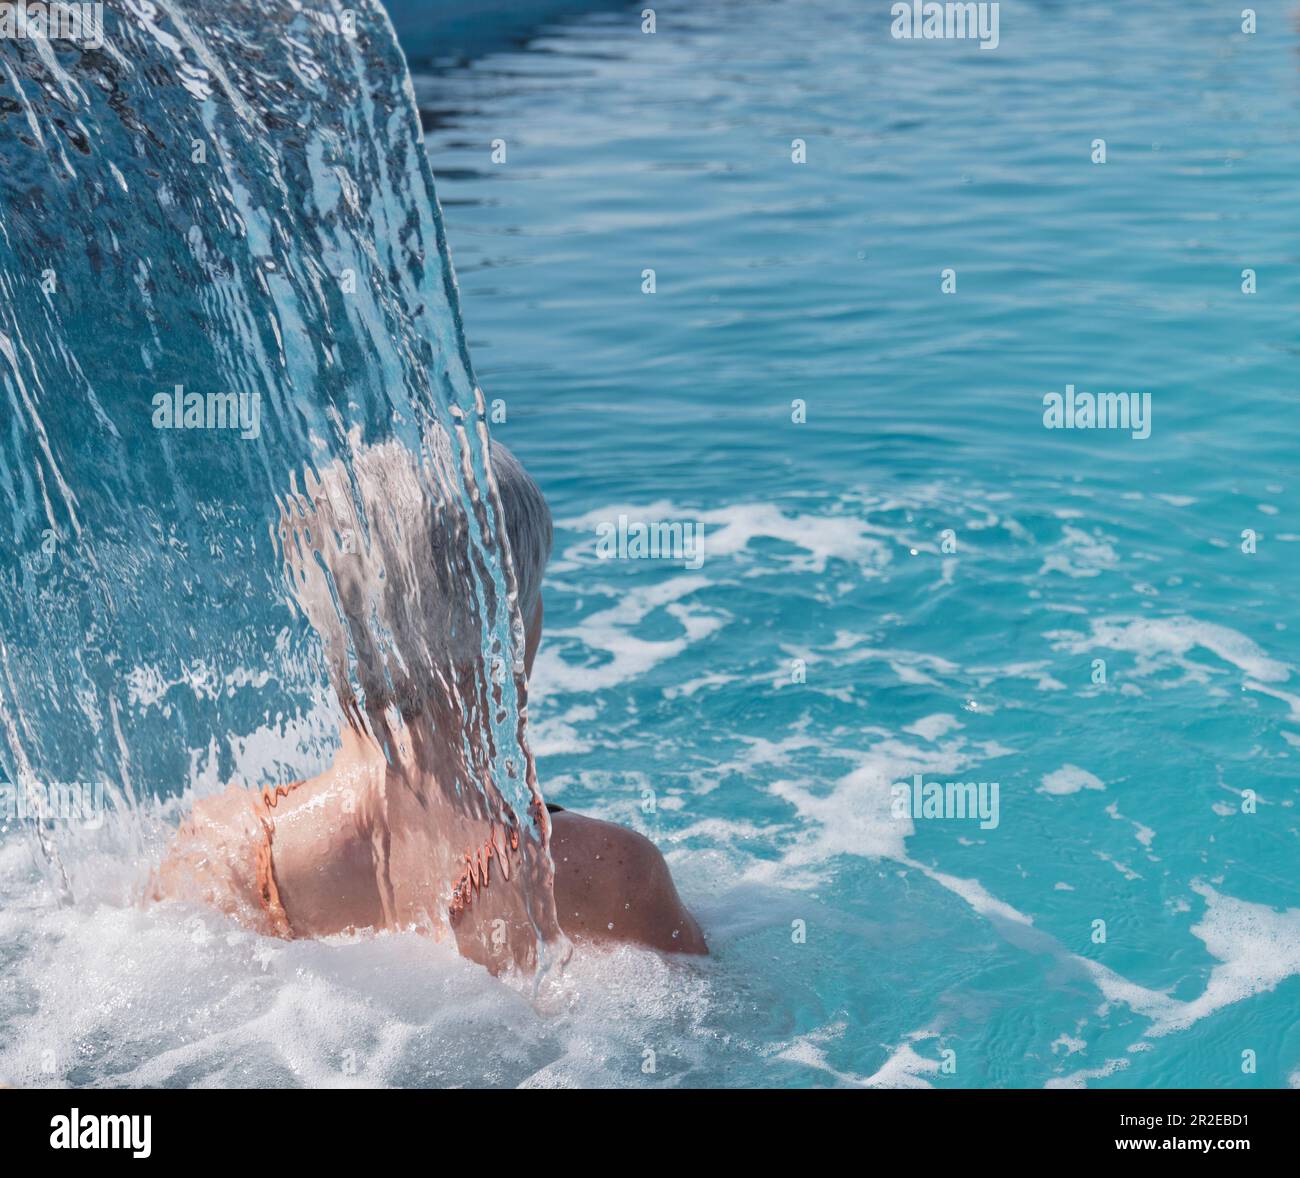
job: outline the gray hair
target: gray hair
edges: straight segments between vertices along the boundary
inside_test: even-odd
[[[338,459],[319,472],[306,471],[302,493],[294,486],[281,503],[280,534],[287,576],[296,600],[324,644],[331,679],[345,707],[353,701],[350,670],[364,692],[367,712],[394,704],[406,715],[420,710],[434,694],[446,694],[457,671],[481,658],[484,610],[494,611],[497,597],[491,584],[481,591],[480,558],[470,542],[467,504],[455,478],[449,438],[439,433],[422,461],[396,441],[354,447],[350,465]],[[499,491],[514,587],[523,622],[527,625],[539,603],[543,574],[553,543],[553,518],[538,486],[504,445],[490,446],[490,477]]]
[[[549,507],[539,487],[515,456],[503,444],[493,443],[491,447],[491,468],[499,490],[517,586],[520,609],[525,624],[529,623],[540,601],[542,580],[553,548],[553,521]]]

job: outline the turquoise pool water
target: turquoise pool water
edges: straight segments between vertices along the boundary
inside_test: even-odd
[[[1248,37],[1236,12],[1184,4],[1001,4],[999,45],[891,39],[889,5],[832,0],[669,0],[646,35],[637,4],[546,26],[532,41],[432,73],[427,39],[407,43],[475,370],[504,440],[539,478],[559,522],[529,716],[546,799],[635,826],[658,841],[714,949],[702,964],[581,950],[534,995],[415,935],[283,944],[205,914],[135,906],[141,879],[192,799],[227,782],[291,781],[328,761],[335,723],[314,648],[290,622],[268,526],[287,470],[340,447],[350,425],[409,433],[467,392],[399,68],[383,22],[367,24],[363,55],[302,12],[292,45],[265,33],[285,5],[189,5],[225,35],[190,39],[171,1],[130,5],[132,53],[48,85],[28,57],[25,93],[56,152],[0,143],[36,175],[0,172],[5,195],[45,182],[46,199],[14,203],[0,263],[28,351],[5,359],[5,494],[16,540],[0,552],[5,672],[43,691],[0,690],[0,768],[14,774],[12,739],[68,780],[130,772],[139,806],[56,841],[75,899],[59,906],[21,837],[0,837],[0,1081],[76,1085],[1193,1086],[1300,1085],[1300,934],[1295,767],[1300,751],[1295,363],[1298,34],[1290,11],[1269,7]],[[261,442],[156,436],[135,407],[183,376],[189,386],[263,390]],[[1075,389],[1150,395],[1150,432],[1044,428],[1044,395]],[[703,560],[601,559],[600,537],[620,520],[703,527]],[[984,783],[985,821],[895,808],[894,784]],[[65,472],[85,537],[41,550],[41,480]],[[168,126],[224,139],[223,171],[196,169],[157,137]],[[355,266],[373,299],[346,304],[321,276]],[[40,250],[59,256],[64,303],[38,295]],[[104,75],[121,87],[98,123],[77,104]],[[29,422],[46,425],[57,463],[36,461]],[[218,58],[256,118],[208,76]],[[22,401],[11,373],[42,374]],[[31,125],[11,101],[0,122]]]
[[[1001,5],[1001,45],[891,40],[886,6],[828,2],[659,4],[654,36],[633,11],[587,17],[445,76],[415,76],[480,382],[508,415],[495,429],[537,474],[561,521],[531,715],[547,799],[633,824],[661,842],[716,947],[707,1043],[673,1078],[690,1083],[1159,1086],[1286,1086],[1300,1070],[1300,892],[1297,888],[1297,452],[1294,216],[1299,40],[1284,7],[1261,11],[1259,32],[1243,36],[1237,15],[1187,4]],[[1043,428],[1043,395],[1066,388],[1150,393],[1151,434]],[[889,784],[923,778],[1000,783],[1000,823],[892,817]],[[705,562],[597,559],[595,528],[618,519],[703,521]]]

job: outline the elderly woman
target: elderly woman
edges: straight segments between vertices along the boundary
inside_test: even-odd
[[[573,941],[635,943],[668,952],[707,953],[701,929],[679,899],[665,861],[651,842],[631,830],[542,804],[529,761],[520,792],[532,800],[519,815],[492,778],[493,722],[505,714],[482,654],[482,626],[464,533],[465,511],[438,472],[449,469],[444,453],[422,470],[404,447],[388,444],[356,448],[351,474],[338,462],[285,500],[280,532],[295,597],[322,639],[345,718],[338,752],[330,770],[313,779],[253,792],[237,786],[197,803],[155,876],[152,897],[205,903],[266,935],[295,939],[387,928],[454,934],[461,953],[492,968],[535,966],[542,945]],[[542,639],[541,581],[552,543],[552,516],[537,485],[503,446],[492,446],[490,462],[508,537],[506,580],[524,626],[523,691]]]

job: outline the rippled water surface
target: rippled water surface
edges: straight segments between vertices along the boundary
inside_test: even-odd
[[[887,5],[833,0],[669,2],[645,36],[637,5],[549,26],[527,44],[414,78],[479,383],[506,415],[492,427],[538,478],[560,523],[529,710],[546,799],[637,827],[659,842],[714,948],[706,964],[685,966],[633,951],[579,955],[536,1005],[423,938],[273,945],[199,917],[185,924],[125,906],[125,834],[109,824],[73,849],[91,898],[52,910],[22,844],[0,843],[0,1073],[84,1083],[1283,1086],[1300,1082],[1300,929],[1295,768],[1300,749],[1297,471],[1295,209],[1300,39],[1281,5],[1247,38],[1235,14],[1187,4],[1001,4],[1001,45],[893,42]],[[191,786],[306,771],[329,734],[274,710],[191,745]],[[1152,436],[1043,429],[1042,397],[1065,388],[1151,393]],[[703,522],[704,563],[597,559],[596,529],[618,519]],[[890,785],[913,778],[999,783],[998,824],[892,814]]]
[[[547,797],[640,826],[661,842],[713,936],[718,1043],[692,1082],[1280,1086],[1300,1070],[1300,892],[1297,888],[1297,444],[1294,245],[1300,43],[1283,7],[1244,37],[1237,17],[1182,4],[1001,5],[1001,46],[893,42],[884,6],[826,3],[659,5],[653,37],[631,12],[592,17],[448,76],[415,76],[481,381],[509,412],[497,430],[536,472],[563,521],[532,710]],[[703,519],[705,564],[597,561],[593,530],[623,513],[633,520]],[[1043,394],[1065,387],[1152,394],[1152,436],[1043,429]],[[1000,782],[1000,825],[891,817],[889,783],[927,779]],[[1257,270],[1258,294],[1241,293],[1244,268]],[[945,267],[957,271],[957,293],[940,292]],[[807,163],[791,163],[792,139],[806,141]]]

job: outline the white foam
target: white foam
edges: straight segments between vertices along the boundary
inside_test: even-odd
[[[912,860],[904,860],[908,865],[921,871],[931,879],[960,897],[979,915],[1021,925],[1032,926],[1032,918],[994,896],[977,880],[963,878],[944,873]]]
[[[1139,822],[1129,819],[1119,811],[1118,802],[1113,802],[1105,808],[1105,812],[1114,820],[1129,822],[1134,831],[1134,837],[1149,851],[1156,834],[1154,830]]]
[[[0,944],[5,956],[5,986],[0,989],[0,1080],[16,1085],[328,1087],[427,1086],[655,1086],[709,1067],[706,1046],[714,1005],[713,962],[684,961],[630,949],[580,951],[534,1004],[522,983],[499,981],[458,955],[452,946],[414,934],[285,943],[245,932],[215,914],[178,905],[135,907],[84,894],[73,907],[57,908],[42,890],[23,846],[8,838],[0,843]],[[657,1072],[642,1071],[646,1046],[660,1053]]]
[[[1090,772],[1072,764],[1066,764],[1059,769],[1044,776],[1038,792],[1056,796],[1063,796],[1075,793],[1085,789],[1092,790],[1105,790],[1105,785],[1101,780]]]
[[[923,1076],[939,1072],[939,1062],[918,1054],[911,1044],[919,1039],[933,1037],[929,1032],[915,1033],[906,1037],[904,1042],[891,1048],[887,1061],[872,1075],[864,1077],[840,1070],[830,1064],[823,1044],[842,1036],[845,1024],[833,1024],[796,1038],[781,1046],[775,1054],[775,1058],[824,1072],[841,1085],[851,1087],[892,1089],[928,1089],[933,1087]]]
[[[968,746],[962,737],[937,750],[925,751],[887,737],[870,748],[857,768],[835,782],[828,794],[820,795],[798,781],[777,781],[770,790],[795,806],[805,823],[783,855],[783,870],[765,876],[810,887],[835,856],[845,855],[892,860],[919,872],[962,899],[974,911],[994,923],[1012,943],[1036,954],[1046,953],[1087,973],[1109,1003],[1122,1003],[1152,1022],[1145,1035],[1158,1036],[1185,1028],[1221,1008],[1267,990],[1300,971],[1300,908],[1277,913],[1267,907],[1223,896],[1206,883],[1192,885],[1207,901],[1206,913],[1192,931],[1221,963],[1212,969],[1200,997],[1185,1002],[1130,981],[1098,961],[1070,952],[1051,936],[1036,929],[1032,918],[994,896],[977,880],[956,877],[909,857],[905,845],[915,830],[911,816],[892,816],[890,782],[914,774],[958,772],[982,746]],[[1075,766],[1064,766],[1051,792],[1071,793],[1084,788],[1102,788],[1098,779]],[[1101,1070],[1082,1072],[1052,1082],[1054,1086],[1076,1086],[1125,1066],[1125,1061],[1111,1061]],[[1103,852],[1095,852],[1130,879],[1138,874]],[[1147,828],[1135,824],[1139,841],[1149,843]]]
[[[1039,691],[1062,691],[1067,689],[1066,685],[1049,673],[1047,669],[1050,665],[1046,660],[1018,663],[992,668],[970,668],[969,673],[975,677],[981,686],[985,686],[997,679],[1004,678],[1022,678],[1034,682]]]
[[[1243,684],[1244,689],[1267,695],[1279,700],[1287,705],[1293,718],[1300,719],[1300,695],[1284,691],[1249,680]]]
[[[1130,1060],[1121,1057],[1106,1060],[1102,1066],[1091,1069],[1080,1070],[1065,1076],[1051,1079],[1043,1085],[1048,1089],[1086,1089],[1088,1080],[1106,1078],[1128,1067]]]
[[[783,859],[793,867],[824,866],[836,855],[845,855],[902,860],[906,858],[906,839],[915,832],[911,815],[893,816],[891,785],[916,773],[956,773],[969,759],[961,740],[933,750],[920,749],[893,738],[885,738],[860,757],[859,766],[835,782],[829,794],[819,795],[800,782],[787,780],[775,781],[769,791],[791,803],[804,821],[803,829]]]
[[[1084,1040],[1072,1037],[1063,1031],[1050,1045],[1055,1055],[1058,1048],[1062,1048],[1067,1056],[1086,1050],[1087,1044]]]
[[[943,686],[935,675],[953,677],[961,670],[955,663],[940,656],[903,650],[873,647],[867,637],[847,631],[840,631],[831,645],[822,649],[835,656],[836,665],[842,667],[873,660],[884,661],[903,683],[914,685]]]
[[[1061,542],[1048,550],[1039,571],[1039,576],[1049,573],[1060,573],[1072,578],[1093,578],[1118,565],[1118,557],[1109,538],[1091,535],[1081,529],[1067,525],[1063,529]]]
[[[925,717],[904,728],[903,731],[920,737],[932,743],[949,732],[963,727],[960,721],[953,715],[946,713],[937,713]]]
[[[712,792],[720,781],[731,775],[748,776],[757,768],[771,769],[790,765],[803,753],[810,749],[825,749],[825,741],[807,733],[809,719],[806,715],[801,718],[794,731],[778,740],[742,734],[740,738],[745,746],[732,760],[719,763],[709,770],[694,770],[690,775],[694,793],[701,794]]]
[[[560,714],[550,714],[544,709],[530,707],[528,732],[530,747],[537,757],[567,754],[580,754],[589,752],[593,746],[591,740],[584,734],[599,731],[595,724],[599,709],[589,705],[577,705]]]
[[[715,612],[681,604],[681,600],[709,584],[703,576],[680,575],[652,585],[619,589],[615,605],[586,616],[576,628],[551,630],[540,648],[531,682],[531,697],[539,700],[557,692],[571,692],[585,695],[610,689],[644,675],[719,629],[725,620]],[[664,610],[677,621],[683,632],[679,637],[657,640],[642,639],[631,633],[656,610]],[[605,660],[584,664],[567,661],[558,648],[566,639],[583,649],[608,656]]]
[[[1091,620],[1091,634],[1087,636],[1062,632],[1047,635],[1058,649],[1066,649],[1075,654],[1086,654],[1098,647],[1129,652],[1136,656],[1137,664],[1132,673],[1140,677],[1158,672],[1170,666],[1178,666],[1194,678],[1204,680],[1214,668],[1191,660],[1187,657],[1195,648],[1203,648],[1260,683],[1275,683],[1287,680],[1291,674],[1288,665],[1270,657],[1248,637],[1228,627],[1183,616],[1164,618],[1104,618]]]
[[[864,1082],[866,1087],[897,1089],[933,1088],[922,1076],[939,1072],[939,1065],[937,1061],[920,1056],[909,1043],[903,1043],[894,1049],[886,1063]]]
[[[1221,894],[1204,882],[1191,885],[1206,901],[1206,912],[1191,930],[1220,963],[1212,969],[1202,995],[1183,1004],[1179,1010],[1164,1017],[1154,1034],[1180,1029],[1220,1009],[1261,992],[1274,990],[1284,980],[1300,973],[1300,908],[1278,912],[1266,905],[1251,903]]]
[[[1208,952],[1220,962],[1212,968],[1201,995],[1185,1002],[1133,984],[1095,961],[1081,958],[1108,1001],[1121,1002],[1153,1021],[1145,1036],[1158,1037],[1186,1028],[1221,1009],[1263,992],[1272,990],[1289,977],[1300,974],[1300,908],[1277,912],[1265,905],[1251,903],[1220,894],[1207,883],[1195,882],[1191,887],[1206,900],[1206,912],[1190,931],[1204,942]]]
[[[1093,853],[1098,859],[1109,864],[1130,882],[1143,878],[1139,873],[1104,851],[1097,850]]]
[[[680,697],[689,698],[701,690],[728,686],[739,681],[738,677],[721,673],[711,672],[679,684],[665,688],[664,693],[665,699],[675,699]],[[784,678],[778,681],[778,685],[784,685]]]
[[[743,557],[754,540],[776,539],[793,547],[797,552],[764,554],[765,567],[757,571],[769,575],[791,572],[824,572],[830,559],[842,560],[872,574],[890,563],[890,548],[878,536],[884,529],[873,528],[862,516],[848,514],[788,513],[772,502],[739,504],[703,511],[680,508],[664,500],[645,505],[615,505],[595,509],[580,516],[559,521],[558,527],[579,533],[579,537],[563,554],[561,570],[596,561],[596,527],[625,515],[632,521],[700,521],[704,526],[703,552],[706,563],[713,559]]]

